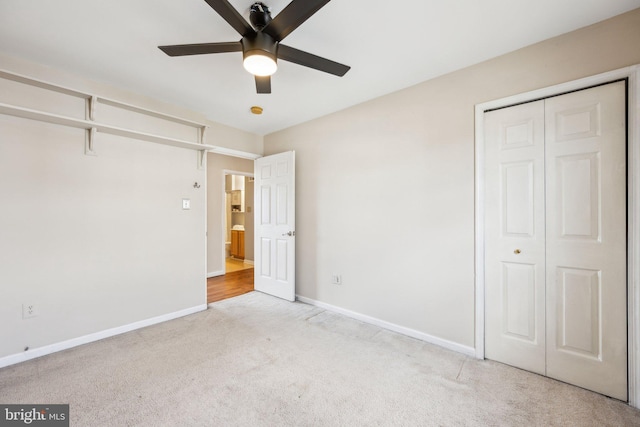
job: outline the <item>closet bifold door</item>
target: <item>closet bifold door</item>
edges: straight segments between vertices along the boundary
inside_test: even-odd
[[[547,375],[554,378],[623,400],[627,400],[627,386],[626,213],[626,132],[625,81],[610,84],[550,98],[545,101],[546,226],[547,340]]]
[[[538,101],[485,113],[485,296],[485,357],[544,375],[545,371],[545,269],[544,182],[544,101]]]
[[[485,113],[485,189],[484,219],[485,249],[485,357],[544,375],[622,400],[627,401],[627,312],[626,91],[625,81],[613,83]]]

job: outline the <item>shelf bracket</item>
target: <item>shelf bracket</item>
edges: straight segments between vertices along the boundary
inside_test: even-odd
[[[198,169],[204,169],[206,157],[207,155],[207,150],[198,150],[197,153],[197,163]]]
[[[95,139],[97,131],[97,128],[93,127],[92,128],[86,130],[85,147],[85,155],[87,155],[96,156],[97,154],[95,150]]]
[[[205,144],[205,136],[207,128],[207,126],[202,126],[201,125],[200,130],[198,137],[198,142],[201,144]]]
[[[88,119],[92,121],[96,120],[95,119],[95,111],[96,105],[98,102],[98,100],[96,96],[91,96],[87,98],[88,108]]]

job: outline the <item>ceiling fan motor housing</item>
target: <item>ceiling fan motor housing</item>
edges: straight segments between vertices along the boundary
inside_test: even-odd
[[[250,21],[254,28],[260,30],[266,26],[272,19],[269,8],[264,3],[260,2],[256,2],[251,6],[250,11]]]

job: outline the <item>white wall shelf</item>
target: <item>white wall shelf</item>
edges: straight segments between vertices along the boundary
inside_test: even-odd
[[[86,155],[96,155],[95,146],[95,136],[97,132],[110,134],[198,151],[198,167],[203,169],[207,151],[211,151],[219,154],[254,160],[263,156],[262,155],[206,144],[205,137],[208,126],[202,123],[105,97],[95,95],[77,90],[64,86],[51,83],[27,76],[0,69],[0,78],[78,98],[85,99],[85,119],[81,119],[0,102],[0,114],[8,115],[87,130]],[[96,121],[96,108],[99,103],[105,105],[195,128],[197,132],[197,141],[188,141],[124,128]]]
[[[130,111],[136,112],[163,119],[190,126],[195,127],[207,127],[200,123],[179,117],[149,109],[144,108],[112,99],[97,96],[96,99],[99,103],[129,110]]]
[[[87,99],[91,97],[91,95],[69,88],[62,86],[53,84],[37,79],[0,69],[0,77],[9,80],[48,90],[49,90],[64,94],[81,98]]]
[[[199,167],[203,167],[206,151],[214,151],[219,148],[205,144],[205,133],[207,126],[201,123],[112,99],[94,95],[19,74],[0,69],[0,78],[59,93],[84,99],[86,103],[85,119],[80,119],[24,107],[0,103],[0,114],[8,115],[55,124],[88,130],[86,154],[95,155],[94,137],[97,132],[115,135],[182,148],[195,150],[199,151],[198,161]],[[124,128],[96,121],[95,110],[98,103],[107,105],[188,126],[198,129],[197,141],[193,142]]]
[[[191,142],[127,129],[100,123],[95,121],[73,118],[27,108],[0,103],[0,113],[8,115],[50,123],[88,130],[94,129],[98,132],[121,136],[183,148],[195,150],[205,150],[203,151],[215,150],[216,147],[200,143]]]

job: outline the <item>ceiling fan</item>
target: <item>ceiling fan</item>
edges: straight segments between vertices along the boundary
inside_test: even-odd
[[[255,76],[255,80],[257,93],[264,94],[271,93],[271,76],[277,69],[277,58],[338,76],[344,76],[351,67],[281,44],[282,40],[331,0],[293,0],[273,20],[267,6],[261,2],[254,3],[250,9],[251,26],[227,0],[204,0],[243,37],[238,42],[225,42],[159,46],[162,51],[170,56],[178,56],[234,52],[243,52],[244,64],[245,69]]]

